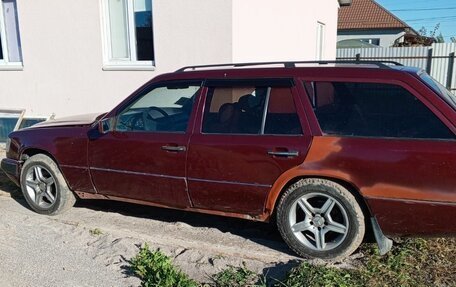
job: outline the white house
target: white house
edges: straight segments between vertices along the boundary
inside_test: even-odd
[[[339,7],[350,0],[173,0],[38,0],[0,0],[0,109],[25,110],[26,117],[49,117],[52,113],[59,117],[73,114],[108,111],[142,84],[161,73],[172,71],[182,66],[196,64],[288,60],[334,59],[336,54],[337,20]]]
[[[418,33],[406,23],[397,17],[374,0],[353,0],[350,6],[344,7],[339,11],[338,38],[338,48],[382,47],[387,48],[396,45],[402,45],[407,46],[417,40]]]

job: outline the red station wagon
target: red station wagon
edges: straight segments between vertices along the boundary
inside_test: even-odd
[[[238,64],[188,67],[157,77],[140,88],[110,112],[102,115],[77,117],[48,121],[10,134],[7,146],[7,158],[2,160],[2,168],[14,182],[20,186],[30,207],[38,213],[51,215],[60,213],[74,204],[76,199],[109,199],[241,218],[265,222],[274,218],[282,237],[292,250],[301,256],[333,260],[342,258],[354,252],[363,240],[366,228],[373,232],[383,254],[392,246],[388,236],[456,235],[456,97],[423,71],[393,63],[359,62],[297,62]]]

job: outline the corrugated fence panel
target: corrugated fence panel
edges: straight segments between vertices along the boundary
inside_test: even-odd
[[[433,52],[433,57],[431,72],[431,76],[433,77],[441,83],[446,86],[447,85],[448,73],[449,73],[448,69],[450,60],[449,55],[456,52],[456,43],[448,43],[446,44],[435,44],[432,46]],[[455,67],[453,67],[452,89],[456,89],[455,74]]]
[[[346,58],[356,59],[356,54],[360,53],[361,59],[368,60],[387,60],[396,61],[404,65],[411,66],[416,66],[422,68],[426,67],[428,48],[426,47],[405,47],[401,48],[375,48],[353,49],[337,49],[337,59],[348,59]]]
[[[395,61],[407,66],[412,66],[426,69],[428,60],[428,54],[430,49],[432,49],[431,76],[433,77],[445,86],[447,87],[449,71],[448,69],[450,60],[449,55],[456,52],[456,43],[441,43],[437,44],[434,44],[430,47],[402,47],[380,48],[351,48],[337,49],[337,59],[348,59],[355,60],[357,54],[360,54],[360,59],[363,60]],[[451,84],[452,91],[456,93],[456,68],[454,65]]]

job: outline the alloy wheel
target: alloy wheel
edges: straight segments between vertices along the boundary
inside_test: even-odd
[[[26,187],[27,193],[29,197],[37,207],[44,209],[48,209],[55,203],[56,199],[56,182],[54,178],[50,172],[44,167],[40,165],[35,165],[28,170],[26,176]]]
[[[349,222],[346,210],[337,200],[330,195],[318,192],[312,192],[302,196],[295,201],[291,206],[288,218],[289,225],[294,236],[304,245],[308,248],[318,251],[327,251],[335,248],[344,242],[349,230]]]

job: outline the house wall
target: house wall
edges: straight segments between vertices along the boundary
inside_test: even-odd
[[[153,0],[154,26],[154,33],[156,56],[156,74],[173,71],[183,66],[231,62],[232,58],[232,1],[228,0]]]
[[[26,116],[48,116],[54,113],[59,117],[75,114],[107,111],[145,82],[159,74],[171,71],[185,65],[245,61],[288,60],[314,59],[315,55],[316,21],[321,21],[327,25],[325,39],[325,58],[335,59],[337,11],[338,5],[337,0],[311,1],[316,3],[303,4],[298,0],[247,0],[153,0],[156,69],[148,71],[108,71],[103,69],[103,53],[101,21],[102,14],[100,0],[80,0],[76,1],[44,0],[37,1],[17,0],[19,24],[24,68],[20,71],[4,71],[0,66],[0,108],[26,109]]]
[[[325,23],[324,44],[322,59],[330,60],[335,59],[336,53],[337,25],[339,5],[338,1],[326,0],[315,1],[287,0],[278,1],[274,0],[233,0],[233,58],[235,62],[299,60],[316,60],[317,51],[317,22]]]
[[[337,42],[339,41],[351,39],[367,39],[376,38],[380,39],[380,44],[379,46],[387,48],[393,46],[396,40],[400,39],[399,42],[403,42],[403,37],[405,34],[404,30],[398,29],[386,29],[384,30],[371,30],[349,31],[339,31],[337,37]]]

